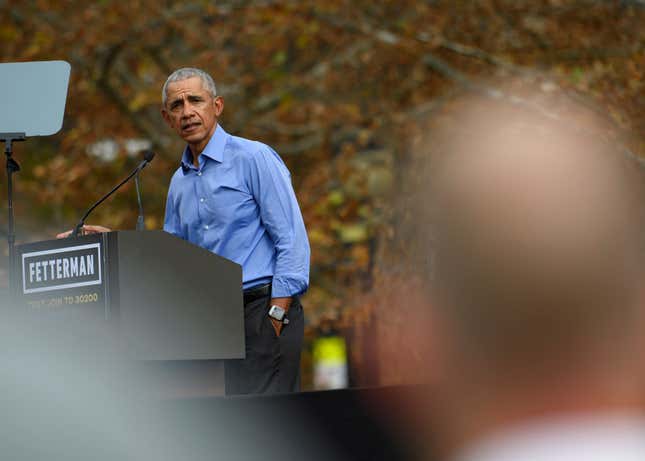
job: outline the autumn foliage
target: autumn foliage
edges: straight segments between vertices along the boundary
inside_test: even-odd
[[[289,165],[312,245],[312,287],[304,300],[312,326],[322,314],[337,317],[353,336],[381,338],[380,344],[353,346],[354,361],[364,362],[370,351],[401,349],[412,276],[405,263],[409,249],[400,202],[409,191],[405,182],[413,157],[432,153],[418,150],[429,120],[449,122],[453,94],[465,92],[502,100],[569,121],[568,113],[558,112],[558,98],[582,100],[592,113],[611,122],[616,134],[627,135],[625,148],[632,156],[645,157],[645,6],[642,1],[545,0],[541,1],[482,0],[472,2],[434,1],[217,1],[95,1],[11,0],[0,2],[0,53],[3,62],[61,59],[71,62],[72,72],[64,127],[56,136],[30,139],[14,148],[23,169],[16,177],[17,236],[21,242],[45,239],[75,224],[85,208],[136,165],[138,149],[149,145],[159,153],[142,178],[148,228],[161,228],[167,184],[177,166],[182,145],[164,125],[159,113],[161,84],[173,69],[193,65],[211,72],[226,103],[222,123],[229,132],[271,144]],[[134,228],[137,210],[132,186],[100,207],[90,221],[119,229]],[[369,378],[393,383],[402,374],[391,371]],[[527,87],[540,90],[539,98],[521,99]],[[362,327],[388,329],[385,335]],[[387,321],[378,315],[387,307]]]

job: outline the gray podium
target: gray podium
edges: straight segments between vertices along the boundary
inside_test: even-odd
[[[75,238],[37,242],[16,247],[16,266],[14,270],[14,292],[19,306],[37,316],[53,318],[73,318],[76,325],[86,322],[104,322],[118,338],[123,354],[147,374],[155,388],[150,390],[161,397],[226,395],[226,361],[244,358],[244,326],[241,266],[162,231],[120,231]]]

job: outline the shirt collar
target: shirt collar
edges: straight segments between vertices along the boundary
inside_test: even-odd
[[[221,125],[217,124],[215,131],[209,141],[200,155],[207,157],[222,164],[224,156],[224,149],[230,135],[223,129]],[[183,152],[181,163],[182,169],[185,175],[189,169],[195,169],[192,160],[192,154],[188,146],[186,146]]]

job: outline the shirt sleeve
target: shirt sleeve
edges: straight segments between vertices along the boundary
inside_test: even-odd
[[[289,171],[276,152],[264,145],[250,160],[250,189],[258,205],[262,222],[273,241],[276,249],[276,262],[272,285],[272,297],[288,297],[304,293],[308,289],[309,279],[310,247],[303,219],[291,182]]]
[[[175,203],[175,200],[173,190],[174,190],[172,180],[169,187],[166,202],[165,215],[163,229],[166,232],[176,236],[183,239],[187,239],[181,232],[181,228],[179,224],[179,219]]]

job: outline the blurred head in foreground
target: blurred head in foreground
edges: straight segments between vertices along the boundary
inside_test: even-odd
[[[456,136],[435,133],[433,160],[423,212],[431,232],[429,241],[431,301],[438,319],[440,378],[438,390],[447,429],[444,439],[447,450],[454,454],[525,427],[568,420],[586,423],[604,418],[634,421],[645,445],[645,424],[639,419],[645,387],[645,289],[645,235],[642,175],[638,166],[615,147],[595,136],[603,128],[592,123],[573,126],[499,103],[480,103],[477,109],[469,108],[455,118],[460,121]],[[545,459],[568,447],[560,443]],[[478,459],[477,450],[463,459]],[[585,431],[576,425],[576,435]],[[496,451],[487,444],[481,449]]]

